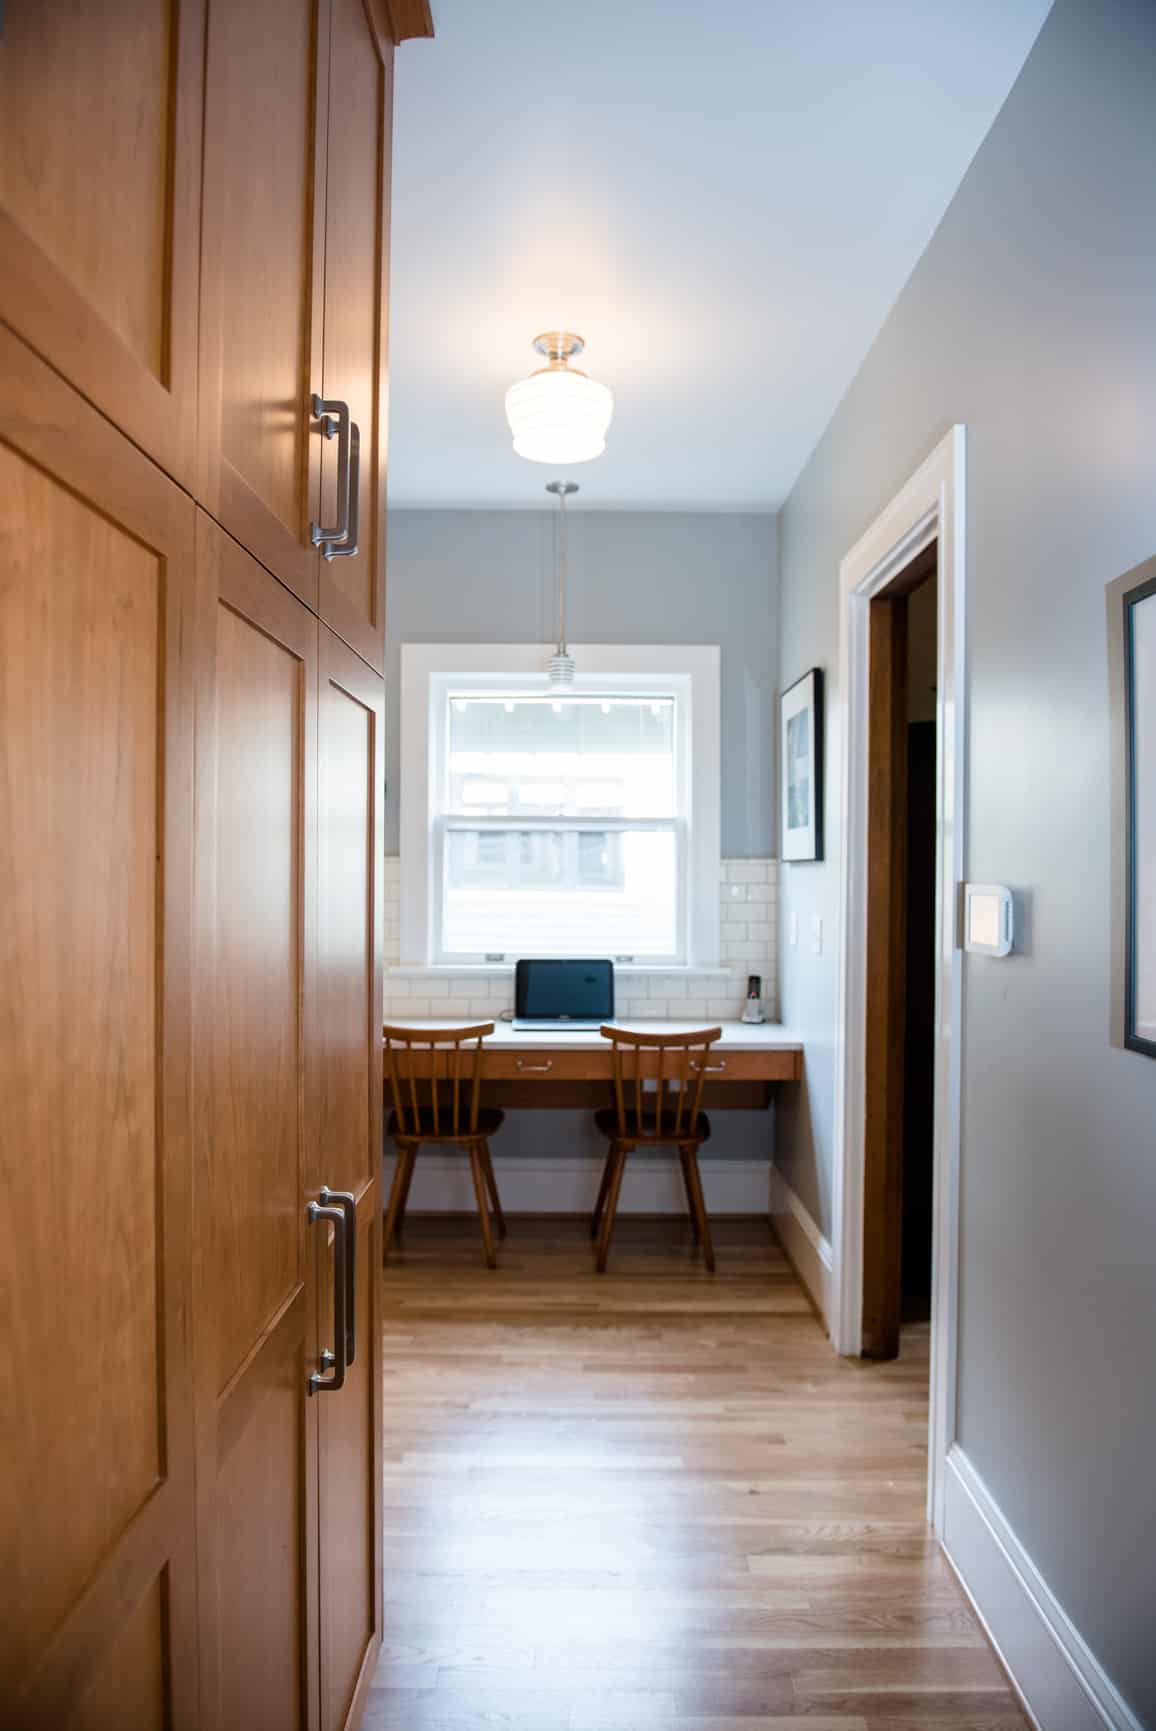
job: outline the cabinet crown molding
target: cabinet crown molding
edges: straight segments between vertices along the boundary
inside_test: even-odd
[[[429,0],[385,0],[393,40],[397,43],[413,38],[431,38],[436,34]]]

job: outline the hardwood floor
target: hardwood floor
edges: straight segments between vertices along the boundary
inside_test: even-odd
[[[892,1364],[837,1360],[766,1226],[757,1221],[716,1223],[718,1272],[712,1279],[696,1258],[686,1225],[622,1218],[608,1275],[596,1278],[582,1222],[513,1219],[496,1274],[479,1264],[475,1221],[413,1220],[385,1273],[385,1648],[369,1699],[365,1731],[938,1731],[1012,1731],[1027,1723],[924,1522],[927,1329],[916,1330]]]

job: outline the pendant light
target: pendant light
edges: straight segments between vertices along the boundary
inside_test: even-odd
[[[564,465],[590,460],[604,452],[606,432],[613,414],[613,395],[609,389],[568,364],[585,346],[582,338],[568,331],[553,331],[535,337],[533,346],[549,363],[508,389],[505,402],[515,452],[529,460]]]
[[[556,651],[549,663],[548,675],[551,685],[571,685],[574,681],[576,669],[575,663],[568,650],[566,632],[567,537],[568,531],[566,505],[567,497],[579,491],[577,483],[559,480],[546,484],[546,491],[557,497],[559,508],[557,540],[558,637]]]

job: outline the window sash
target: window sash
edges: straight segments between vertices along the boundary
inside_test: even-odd
[[[432,961],[437,965],[476,965],[480,962],[505,962],[522,957],[552,956],[556,950],[519,949],[515,958],[512,952],[480,949],[475,951],[449,950],[443,943],[446,903],[446,837],[450,832],[633,833],[673,834],[675,844],[676,899],[674,920],[676,947],[666,952],[612,953],[614,961],[630,964],[637,958],[638,965],[657,970],[687,965],[689,838],[689,825],[682,817],[637,819],[477,817],[455,813],[434,815],[431,827],[431,850],[433,873]],[[592,950],[606,949],[593,940]]]

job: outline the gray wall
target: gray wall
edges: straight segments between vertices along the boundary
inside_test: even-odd
[[[587,511],[576,502],[570,520],[569,637],[576,643],[720,643],[722,650],[722,853],[729,857],[765,857],[776,851],[774,728],[777,674],[777,521],[774,516]],[[397,852],[399,646],[405,642],[549,642],[555,637],[555,523],[549,511],[457,511],[393,510],[389,524],[387,631],[387,852]]]
[[[1156,6],[1149,0],[1058,0],[1021,76],[856,380],[795,487],[781,518],[781,647],[783,672],[820,663],[835,681],[837,562],[955,420],[968,425],[969,877],[1015,885],[1027,910],[1024,952],[1005,962],[970,956],[965,974],[959,1426],[961,1443],[1064,1607],[1142,1721],[1156,1726],[1156,1546],[1156,1063],[1110,1045],[1111,748],[1105,584],[1156,550]],[[830,1227],[835,956],[784,943],[780,976],[785,1016],[807,1039],[806,1102],[777,1114],[777,1162],[827,1232]],[[782,916],[820,914],[834,932],[840,835],[836,790],[827,789],[828,864],[783,867]]]

